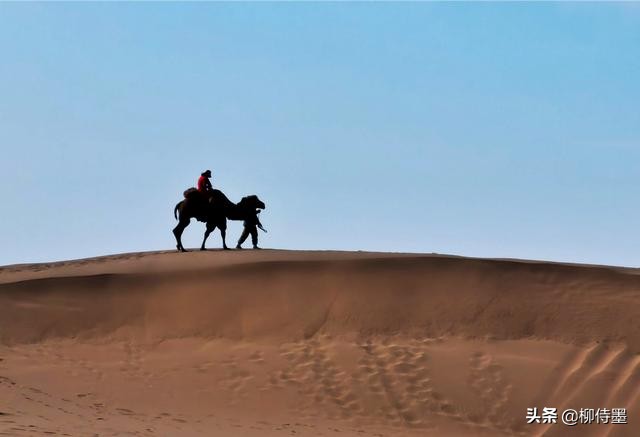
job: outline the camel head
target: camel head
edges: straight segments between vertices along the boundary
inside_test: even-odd
[[[259,199],[257,195],[251,195],[242,198],[239,204],[244,206],[248,208],[259,209],[266,209],[266,206],[264,202]]]

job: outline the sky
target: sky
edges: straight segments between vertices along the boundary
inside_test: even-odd
[[[213,184],[235,201],[255,193],[268,204],[261,218],[269,233],[259,235],[266,248],[442,253],[479,257],[501,257],[640,266],[640,5],[629,3],[97,3],[0,3],[0,265],[70,259],[124,252],[175,249],[173,207],[205,168],[213,171]],[[185,246],[199,247],[205,225],[193,222],[184,233]],[[228,235],[233,246],[242,230],[242,222],[230,222]],[[222,246],[218,231],[208,239],[210,249]]]

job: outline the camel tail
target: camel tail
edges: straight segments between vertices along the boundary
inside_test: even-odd
[[[182,203],[182,201],[178,202],[174,208],[174,216],[176,220],[178,219],[177,212],[179,208]]]

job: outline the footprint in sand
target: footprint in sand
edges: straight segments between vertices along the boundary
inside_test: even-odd
[[[450,404],[433,390],[428,368],[428,357],[425,351],[420,347],[390,342],[386,344],[377,345],[370,342],[362,347],[366,354],[362,359],[360,369],[366,372],[373,393],[377,395],[379,401],[386,413],[384,417],[393,425],[399,426],[420,427],[430,426],[429,415],[434,414],[450,414]]]
[[[274,386],[288,386],[295,387],[304,397],[306,401],[299,406],[297,414],[303,417],[310,418],[318,413],[318,405],[327,417],[335,419],[350,419],[358,414],[361,407],[358,403],[358,398],[351,390],[350,376],[338,368],[322,345],[315,338],[291,344],[281,350],[281,354],[289,363],[287,368],[270,379],[270,384]]]
[[[233,404],[239,402],[246,397],[251,386],[250,382],[254,379],[254,375],[249,371],[241,367],[235,361],[227,361],[224,366],[226,374],[225,378],[218,382],[220,388],[228,392],[230,397],[230,403]]]
[[[469,421],[502,428],[504,427],[507,420],[505,405],[508,403],[512,386],[509,382],[505,380],[502,367],[497,363],[493,357],[482,352],[476,352],[470,357],[469,362],[470,371],[469,376],[468,383],[472,391],[483,400],[483,405],[487,406],[487,410],[474,414],[468,415]]]
[[[255,351],[248,357],[248,361],[259,364],[264,362],[264,357],[262,351]]]

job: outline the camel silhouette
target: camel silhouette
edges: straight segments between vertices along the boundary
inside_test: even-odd
[[[205,222],[206,228],[200,250],[206,250],[205,245],[207,239],[217,226],[220,230],[224,249],[229,249],[226,244],[226,236],[227,220],[246,220],[255,215],[256,209],[265,209],[267,205],[255,195],[245,196],[236,204],[230,201],[224,193],[216,189],[209,192],[207,197],[193,188],[184,192],[185,199],[176,204],[174,211],[174,217],[178,220],[178,224],[173,230],[177,245],[177,249],[182,252],[187,252],[182,244],[181,237],[184,230],[190,223],[191,218],[195,218],[199,221]]]

